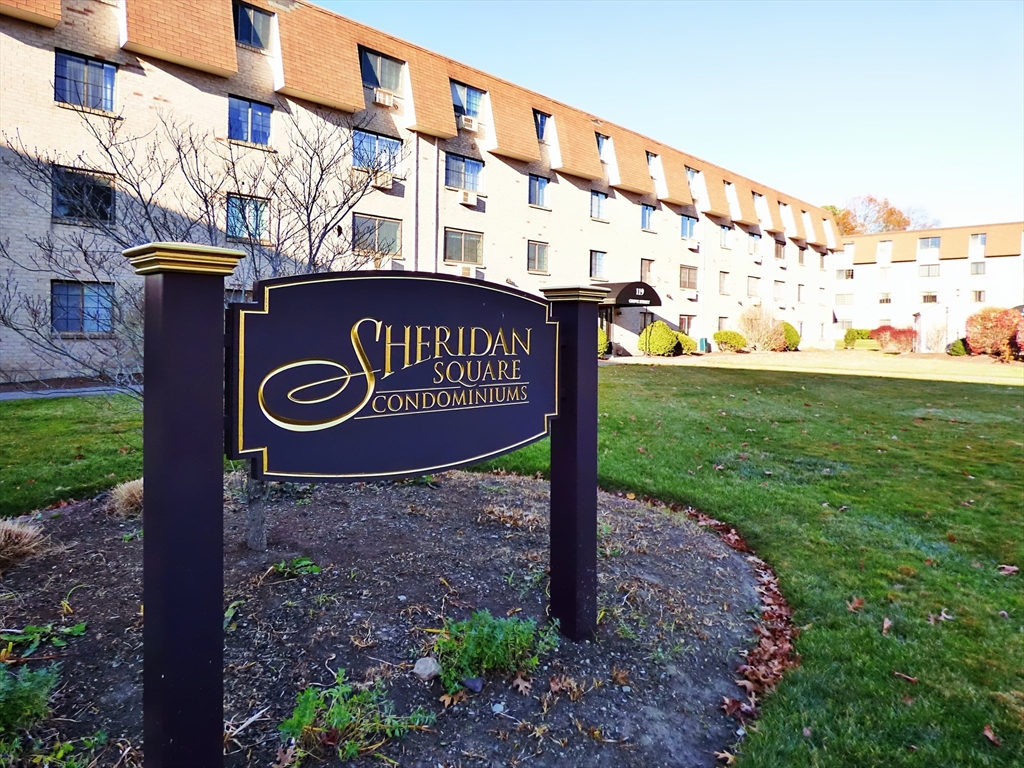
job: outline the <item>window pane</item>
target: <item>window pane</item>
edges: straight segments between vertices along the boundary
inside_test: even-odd
[[[445,254],[446,259],[452,261],[462,261],[462,233],[449,230],[446,231]]]
[[[384,137],[378,137],[377,141],[378,151],[381,156],[379,161],[381,166],[389,171],[394,171],[400,157],[402,145],[400,141],[392,138]]]
[[[377,250],[384,253],[396,254],[400,253],[401,249],[400,222],[397,221],[378,219],[377,234]]]
[[[66,54],[57,54],[57,70],[55,78],[55,97],[62,102],[78,105],[85,105],[86,62],[83,58],[70,56]]]
[[[466,86],[451,82],[450,85],[454,110],[457,115],[466,114]]]
[[[51,308],[52,324],[54,332],[81,332],[80,304],[81,300],[81,286],[67,283],[54,282],[51,286]]]
[[[361,67],[362,81],[364,85],[372,87],[378,87],[380,83],[377,76],[377,63],[380,57],[365,50],[361,52]]]
[[[446,186],[458,188],[465,188],[465,163],[462,157],[448,154],[446,157]]]
[[[401,92],[401,74],[402,66],[398,61],[381,56],[379,59],[379,75],[381,87],[397,93]]]
[[[252,24],[253,32],[252,34],[251,45],[261,48],[269,48],[271,15],[257,10],[252,10]]]
[[[244,205],[242,199],[237,196],[229,195],[227,199],[227,220],[226,233],[228,237],[235,238],[244,238],[246,234],[244,214]]]
[[[251,139],[253,143],[269,145],[270,127],[271,107],[265,105],[253,103],[251,107],[252,116]]]
[[[229,139],[244,141],[249,141],[249,102],[238,98],[229,96]]]
[[[481,237],[479,234],[463,233],[463,261],[467,263],[482,264],[481,241]]]
[[[468,115],[475,117],[479,116],[481,102],[483,92],[473,88],[468,88],[467,96],[466,109]]]
[[[99,284],[85,284],[84,289],[83,314],[83,330],[88,333],[108,332],[111,330],[112,298],[111,286]]]
[[[245,44],[251,44],[253,29],[252,31],[251,10],[237,3],[235,7],[236,13],[236,40]]]

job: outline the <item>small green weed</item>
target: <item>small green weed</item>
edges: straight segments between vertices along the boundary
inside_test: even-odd
[[[20,730],[27,729],[46,716],[49,712],[48,700],[57,681],[58,671],[57,664],[33,671],[24,666],[15,673],[5,666],[0,667],[0,736],[6,736]]]
[[[339,759],[344,761],[376,752],[387,740],[402,737],[411,730],[422,730],[435,721],[435,716],[418,706],[409,716],[401,717],[394,714],[392,703],[378,684],[358,691],[346,682],[344,669],[337,671],[335,685],[322,690],[308,686],[299,695],[292,715],[278,727],[284,737],[293,737],[303,754],[310,754],[324,747],[336,749]]]
[[[282,561],[272,566],[273,572],[285,579],[293,579],[303,575],[313,575],[321,573],[321,568],[311,558],[305,557],[298,557],[289,561]]]
[[[66,637],[80,636],[84,634],[86,629],[86,623],[82,622],[69,627],[61,627],[55,630],[52,623],[43,626],[37,625],[27,625],[23,630],[0,633],[0,639],[10,644],[9,650],[21,645],[28,645],[26,649],[20,652],[23,658],[30,655],[44,642],[49,641],[53,647],[62,647],[67,644]]]
[[[122,542],[127,543],[137,539],[143,539],[143,530],[144,529],[140,528],[135,530],[128,532],[122,535]]]
[[[54,738],[52,745],[41,739],[15,737],[9,741],[0,741],[0,765],[24,765],[43,766],[47,768],[92,768],[97,765],[98,756],[95,752],[106,746],[108,737],[105,731],[99,731],[92,736],[62,741],[59,736]]]
[[[442,667],[441,680],[444,688],[451,694],[459,689],[464,679],[480,676],[491,671],[507,672],[532,671],[538,665],[540,656],[558,647],[557,626],[553,624],[539,629],[535,621],[517,618],[495,618],[486,610],[475,612],[468,620],[457,622],[446,621],[434,644],[434,653]]]

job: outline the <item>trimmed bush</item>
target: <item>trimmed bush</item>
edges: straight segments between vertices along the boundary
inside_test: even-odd
[[[738,351],[744,349],[747,345],[747,341],[742,334],[735,331],[727,330],[714,332],[713,340],[721,351]]]
[[[1024,355],[1024,314],[1022,314],[1018,320],[1017,330],[1015,339],[1017,355],[1020,356]]]
[[[854,348],[854,342],[859,339],[871,339],[871,329],[856,329],[852,328],[846,330],[844,337],[844,348]]]
[[[912,328],[897,328],[890,325],[884,325],[870,331],[870,338],[877,341],[883,351],[904,353],[912,351],[916,340],[916,331]]]
[[[1007,362],[1012,359],[1018,334],[1018,325],[1022,317],[1017,310],[992,307],[987,307],[970,316],[966,323],[966,335],[968,346],[973,354],[988,354]]]
[[[598,327],[597,342],[597,351],[598,357],[604,356],[608,351],[610,345],[607,334],[603,328]]]
[[[800,334],[794,326],[788,322],[782,322],[786,345],[786,351],[797,351],[801,340]]]
[[[968,355],[968,350],[966,342],[966,339],[956,339],[949,347],[948,354],[952,356],[963,356]]]
[[[676,332],[676,336],[679,342],[682,354],[687,355],[692,354],[697,351],[698,345],[696,341],[683,332]]]
[[[659,356],[670,356],[674,354],[679,341],[675,332],[663,321],[659,320],[650,324],[641,332],[638,345],[641,352]]]

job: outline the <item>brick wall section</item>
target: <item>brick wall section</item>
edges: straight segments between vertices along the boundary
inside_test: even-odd
[[[61,20],[61,0],[0,0],[0,15],[4,15],[52,28]]]
[[[127,28],[127,41],[123,47],[127,50],[226,76],[237,71],[231,2],[227,0],[205,0],[201,2],[186,0],[126,0]]]

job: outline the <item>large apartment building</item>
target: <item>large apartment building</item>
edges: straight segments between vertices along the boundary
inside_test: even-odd
[[[883,325],[915,328],[918,333],[918,350],[941,353],[953,341],[964,336],[967,317],[985,306],[1024,308],[1024,259],[1022,255],[1024,223],[1016,222],[851,236],[840,238],[841,248],[834,254],[835,286],[834,301],[838,332],[850,328],[873,328]]]
[[[805,346],[832,346],[832,252],[839,238],[828,211],[619,126],[298,0],[191,0],[0,0],[0,55],[4,63],[0,127],[5,135],[1,224],[9,248],[6,271],[51,314],[51,336],[65,346],[96,344],[110,325],[103,308],[111,289],[101,281],[24,270],[25,259],[43,242],[80,230],[95,240],[98,217],[112,230],[142,193],[116,175],[115,160],[98,150],[86,122],[107,119],[125,136],[155,138],[168,120],[214,137],[219,148],[260,158],[286,149],[290,130],[326,120],[353,127],[351,165],[374,166],[369,186],[342,222],[357,253],[373,255],[360,266],[438,272],[511,284],[535,293],[544,285],[602,283],[613,288],[601,318],[619,352],[636,352],[637,332],[652,319],[661,319],[699,339],[735,325],[744,307],[763,302],[801,331]],[[212,244],[229,246],[266,240],[275,225],[276,203],[251,182],[219,186],[217,211],[199,219],[205,234],[216,224]],[[0,367],[7,376],[64,374],[13,332],[0,328]],[[11,169],[22,154],[54,159],[50,191]],[[642,304],[625,296],[623,287],[640,281],[646,286]],[[252,272],[238,274],[228,287],[245,290]],[[186,183],[169,175],[166,185]]]

